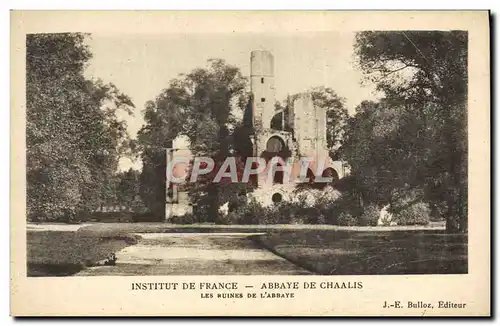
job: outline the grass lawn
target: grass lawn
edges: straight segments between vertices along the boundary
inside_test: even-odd
[[[211,225],[171,225],[163,223],[96,223],[83,226],[76,231],[49,230],[28,231],[27,236],[28,253],[28,276],[58,276],[73,275],[88,266],[92,266],[127,246],[137,243],[137,238],[132,233],[163,233],[190,232],[203,233],[234,232],[238,233],[251,232],[261,232],[266,234],[249,236],[258,245],[314,273],[325,275],[365,275],[388,274],[450,274],[467,273],[467,234],[447,234],[442,230],[431,228],[426,230],[405,228],[389,230],[385,228],[347,228],[319,225],[269,225],[235,226]]]
[[[454,274],[467,273],[467,235],[461,234],[446,234],[441,231],[428,230],[424,231],[400,231],[378,232],[362,231],[303,230],[299,231],[275,231],[253,238],[264,247],[298,265],[318,274],[327,275],[359,275],[394,274]]]
[[[28,276],[65,276],[75,274],[85,267],[94,265],[98,262],[107,258],[110,254],[118,251],[129,245],[135,244],[137,240],[133,237],[127,235],[115,233],[104,236],[100,234],[88,232],[54,231],[36,231],[27,233],[27,272]]]

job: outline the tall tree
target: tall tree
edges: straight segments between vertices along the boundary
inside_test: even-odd
[[[379,90],[385,93],[386,103],[397,107],[400,114],[398,133],[399,141],[393,146],[400,146],[399,162],[407,164],[401,164],[399,169],[394,165],[395,173],[408,167],[409,162],[414,162],[409,170],[414,172],[406,178],[405,184],[422,189],[425,199],[435,206],[446,208],[447,227],[448,231],[467,231],[467,87],[468,83],[467,68],[467,32],[459,31],[443,32],[399,31],[397,32],[362,32],[357,34],[355,49],[359,64],[367,77],[376,83]]]
[[[315,87],[310,90],[311,95],[315,106],[325,108],[326,112],[327,136],[327,143],[328,149],[332,158],[338,158],[338,153],[337,153],[344,135],[344,128],[348,117],[348,113],[345,104],[345,100],[341,97],[332,89],[328,87]]]
[[[216,162],[221,162],[235,151],[232,132],[239,121],[234,114],[236,110],[243,110],[248,100],[247,81],[241,74],[238,68],[227,64],[221,59],[208,60],[208,67],[195,69],[189,73],[171,81],[170,85],[155,100],[147,104],[145,112],[146,123],[139,134],[139,140],[143,155],[144,170],[142,178],[143,184],[145,202],[155,206],[159,199],[164,204],[165,192],[165,161],[161,157],[165,158],[165,149],[171,147],[173,139],[180,135],[185,135],[189,139],[191,152],[195,155],[212,157]],[[220,204],[221,192],[230,190],[214,184],[206,180],[191,186],[190,191],[193,196],[193,200],[207,220],[213,220]],[[162,210],[159,204],[155,209],[160,215]]]
[[[139,195],[139,183],[140,171],[135,170],[131,168],[129,170],[121,172],[117,174],[117,192],[117,200],[120,205],[126,207],[130,209],[133,208],[133,204],[136,199],[136,196]]]
[[[26,75],[27,117],[26,133],[27,153],[27,178],[28,218],[45,219],[71,216],[78,212],[96,208],[112,189],[111,180],[116,170],[119,157],[128,138],[125,122],[117,117],[117,110],[125,110],[130,113],[133,105],[129,97],[123,94],[113,84],[105,84],[99,80],[90,80],[85,78],[83,72],[92,55],[85,41],[86,35],[75,33],[64,33],[60,34],[27,34]]]

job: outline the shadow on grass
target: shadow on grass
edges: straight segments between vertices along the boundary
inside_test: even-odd
[[[252,237],[253,240],[272,252],[311,272],[323,275],[387,275],[420,274],[463,274],[468,272],[467,245],[467,235],[461,234],[448,234],[438,231],[416,231],[366,232],[332,231],[328,230],[320,231],[311,231],[295,232],[289,231],[271,232],[265,235]]]
[[[86,267],[82,264],[51,264],[37,263],[33,263],[27,262],[27,277],[35,277],[58,276],[70,276],[75,274],[82,270],[82,269]]]
[[[114,253],[126,247],[137,243],[137,238],[124,234],[111,234],[104,236],[97,234],[62,231],[36,231],[27,233],[27,276],[67,276],[75,274],[87,267],[94,266]]]

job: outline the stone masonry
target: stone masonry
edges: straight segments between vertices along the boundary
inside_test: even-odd
[[[271,127],[271,121],[276,114],[284,114],[275,110],[274,64],[274,57],[271,52],[260,50],[251,52],[251,89],[253,102],[252,107],[252,119],[254,130],[254,156],[261,156],[263,152],[272,150],[270,141],[275,142],[280,141],[290,154],[290,158],[296,162],[302,157],[307,157],[313,159],[308,168],[316,175],[322,175],[327,168],[333,174],[335,179],[342,178],[346,173],[343,162],[337,161],[332,161],[328,154],[326,135],[326,109],[314,105],[310,94],[302,94],[294,101],[289,113],[287,123],[293,131],[276,130]],[[291,200],[296,183],[274,182],[264,176],[258,178],[258,188],[250,195],[266,206],[277,200]],[[317,165],[318,161],[324,161],[323,166]]]
[[[251,70],[250,77],[251,81],[253,134],[252,139],[254,157],[262,157],[264,152],[273,156],[275,151],[284,150],[289,154],[288,158],[293,159],[295,163],[302,157],[307,157],[313,159],[309,164],[310,173],[322,176],[326,170],[336,179],[344,177],[347,173],[345,165],[342,161],[334,161],[328,156],[327,141],[326,110],[315,106],[309,93],[300,95],[289,109],[288,121],[284,121],[284,113],[275,110],[275,100],[274,57],[271,52],[260,50],[251,52]],[[266,207],[278,201],[293,200],[293,193],[296,188],[296,183],[270,179],[263,175],[259,175],[257,189],[249,195]],[[192,211],[187,194],[180,191],[176,185],[173,196],[167,194],[166,220],[175,215],[179,216]],[[271,122],[276,115],[282,115],[282,128],[271,128]],[[182,155],[191,157],[191,152],[184,150],[174,150],[170,155],[169,159]],[[181,143],[185,150],[189,145],[184,138]],[[290,130],[283,130],[285,124],[290,126]],[[324,162],[323,166],[318,165],[318,161]]]

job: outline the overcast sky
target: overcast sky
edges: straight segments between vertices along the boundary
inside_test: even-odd
[[[197,67],[206,67],[207,58],[223,58],[228,63],[240,68],[244,76],[249,76],[250,51],[264,49],[272,52],[275,57],[275,84],[277,100],[281,101],[289,94],[300,92],[315,86],[331,87],[341,96],[345,98],[347,107],[351,114],[361,101],[375,98],[373,85],[361,85],[362,75],[355,67],[353,53],[354,33],[344,32],[313,32],[315,33],[273,34],[175,34],[135,35],[125,34],[117,35],[93,34],[88,43],[94,56],[86,72],[88,77],[102,78],[104,82],[112,82],[123,92],[131,97],[136,107],[135,116],[127,118],[129,132],[133,138],[144,122],[141,113],[145,102],[154,99],[162,89],[167,87],[170,80]],[[141,166],[140,162],[131,162],[124,160],[121,164],[122,169]]]

